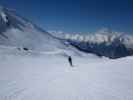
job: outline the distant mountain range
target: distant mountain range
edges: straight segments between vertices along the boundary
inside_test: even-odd
[[[64,33],[64,34],[62,33],[54,33],[54,35],[56,34],[56,37],[60,36],[59,38],[63,39],[70,43],[73,46],[82,51],[87,53],[91,53],[95,54],[99,56],[103,56],[108,57],[114,59],[128,56],[133,55],[133,36],[131,35],[125,34],[127,33],[118,32],[114,32],[108,29],[109,28],[106,28],[102,29],[93,34],[84,35],[80,34],[81,35],[77,34],[72,35],[68,34],[70,35]]]

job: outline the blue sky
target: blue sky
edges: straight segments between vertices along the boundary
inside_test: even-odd
[[[133,0],[0,0],[0,4],[7,7],[11,8],[16,9],[19,14],[29,19],[46,30],[56,30],[56,31],[60,30],[66,32],[93,32],[101,28],[106,27],[116,31],[120,31],[124,32],[133,33]]]

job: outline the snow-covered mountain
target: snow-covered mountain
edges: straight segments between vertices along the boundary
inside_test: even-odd
[[[96,32],[92,35],[89,35],[88,38],[88,42],[96,43],[99,44],[97,43],[101,44],[99,43],[105,43],[105,41],[107,45],[112,43],[113,42],[118,42],[118,41],[123,44],[128,48],[133,48],[133,36],[122,32],[117,32],[111,31],[111,30],[107,28],[104,28]]]
[[[133,55],[133,36],[122,32],[115,32],[110,30],[106,28],[102,29],[92,34],[83,35],[81,34],[75,34],[73,35],[62,33],[62,37],[58,37],[60,38],[63,39],[67,41],[73,46],[77,48],[82,51],[89,53],[93,53],[100,56],[105,56],[111,58],[117,58]],[[57,32],[56,35],[57,38],[58,36]]]
[[[24,18],[18,15],[14,10],[2,7],[0,7],[0,45],[9,46],[20,47],[24,47],[33,50],[43,50],[49,51],[54,50],[58,48],[59,49],[65,48],[65,46],[61,41],[57,39],[47,32],[37,26],[31,22]]]
[[[55,51],[62,49],[68,51],[76,52],[78,51],[70,46],[73,46],[77,48],[82,51],[89,53],[93,53],[100,56],[105,56],[111,58],[116,58],[123,57],[131,55],[133,55],[133,36],[125,34],[121,32],[114,32],[105,28],[96,32],[95,34],[83,35],[85,36],[79,35],[74,35],[70,36],[69,34],[69,38],[64,34],[61,32],[52,32],[52,34],[49,34],[51,33],[45,31],[34,24],[30,21],[18,15],[14,10],[2,7],[0,7],[0,45],[8,46],[12,46],[20,48],[20,47],[25,48],[27,48],[31,50],[48,51],[52,51],[57,50]]]

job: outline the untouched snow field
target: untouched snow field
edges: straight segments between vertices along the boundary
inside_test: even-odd
[[[0,49],[0,100],[133,100],[133,57],[128,57],[120,59],[114,60],[110,60],[106,58],[98,58],[92,55],[86,57],[72,56],[74,67],[70,67],[70,66],[66,57],[59,54],[54,54],[46,53],[40,54],[42,53],[29,52],[19,51],[15,51],[11,49]]]

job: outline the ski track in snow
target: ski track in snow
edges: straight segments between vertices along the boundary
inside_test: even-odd
[[[30,53],[19,51],[14,51],[14,53],[12,49],[6,49],[1,49],[0,52],[0,100],[133,100],[133,80],[132,75],[133,67],[132,69],[133,63],[133,57],[128,57],[120,59],[115,60],[111,60],[103,58],[98,58],[91,56],[87,58],[75,56],[72,57],[74,66],[73,68],[69,66],[69,64],[67,58],[63,56],[57,54],[58,50],[57,52],[49,53],[43,53],[38,54],[34,52]],[[55,53],[56,55],[52,55]]]

